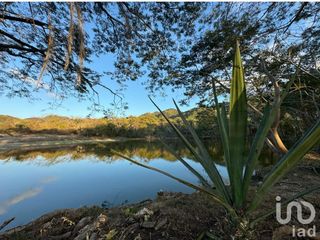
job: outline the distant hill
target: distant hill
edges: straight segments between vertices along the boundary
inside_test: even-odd
[[[6,129],[10,128],[15,127],[16,123],[17,125],[21,120],[21,119],[14,117],[6,115],[0,115],[0,129]]]
[[[24,133],[22,134],[35,133],[60,134],[81,134],[91,136],[125,136],[132,137],[149,136],[157,134],[170,133],[171,129],[167,125],[165,119],[161,116],[160,112],[152,112],[150,113],[146,113],[139,116],[132,116],[117,118],[72,118],[63,116],[51,115],[43,117],[33,117],[23,119],[5,115],[0,115],[0,133],[15,134]],[[196,108],[186,112],[185,115],[190,122],[196,127],[201,128],[210,127],[214,121],[214,110],[206,108]],[[167,109],[164,112],[174,123],[181,127],[181,120],[176,109]]]

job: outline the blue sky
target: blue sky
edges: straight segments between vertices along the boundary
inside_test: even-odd
[[[54,94],[39,90],[33,94],[33,97],[39,100],[30,101],[30,99],[20,98],[9,98],[0,95],[0,114],[5,115],[9,115],[21,118],[38,117],[49,115],[59,115],[71,117],[85,117],[92,112],[89,108],[93,105],[89,100],[81,101],[75,97],[70,97],[59,104],[51,104],[55,101]],[[153,112],[157,110],[148,98],[149,93],[142,84],[147,80],[145,76],[136,81],[130,81],[125,83],[127,87],[124,91],[121,92],[124,97],[123,101],[128,104],[128,109],[124,111],[124,116],[135,115],[140,115],[147,112]],[[184,97],[182,89],[172,92],[172,88],[167,88],[162,92],[153,97],[157,104],[163,109],[173,108],[174,106],[172,99],[173,98],[177,101],[182,100]],[[97,57],[92,57],[92,62],[86,64],[94,70],[100,73],[106,72],[114,70],[114,56],[110,55],[104,55]],[[99,94],[100,102],[104,107],[112,109],[110,105],[113,99],[113,95],[105,89],[102,88],[96,89]],[[103,84],[115,91],[121,87],[120,85],[105,75],[102,80]],[[197,99],[192,99],[189,104],[189,106],[181,106],[182,111],[195,107]],[[92,34],[92,27],[88,23],[86,26],[86,30],[89,34]],[[102,117],[103,113],[95,112],[90,116],[95,117]],[[119,116],[120,116],[118,112],[114,112]],[[165,98],[163,95],[165,92]]]
[[[32,100],[24,98],[8,98],[4,96],[0,96],[1,107],[0,114],[13,116],[23,118],[39,116],[44,116],[52,114],[73,117],[85,117],[92,111],[88,108],[93,105],[89,100],[81,101],[77,98],[71,97],[63,101],[61,105],[55,104],[53,107],[50,103],[54,102],[54,95],[43,91],[37,91],[33,96],[38,100]],[[122,93],[124,97],[124,101],[128,103],[128,108],[124,113],[126,116],[131,115],[139,115],[148,112],[152,112],[157,111],[148,98],[149,93],[142,84],[146,80],[145,76],[137,81],[131,81],[126,83],[127,87]],[[165,97],[159,94],[154,97],[159,106],[163,109],[171,108],[173,107],[172,98],[178,101],[184,98],[182,90],[172,92],[170,88],[164,89]],[[99,72],[108,71],[113,69],[113,57],[105,55],[98,58],[95,57],[90,65],[94,69]],[[98,89],[101,104],[106,107],[111,107],[110,104],[113,99],[113,95],[106,90],[102,89]],[[114,90],[120,89],[120,85],[107,76],[102,79],[104,84]],[[193,99],[188,106],[182,106],[183,111],[189,109],[195,106],[196,99]],[[102,113],[97,112],[92,115],[92,117],[101,117]]]
[[[38,116],[43,116],[52,114],[73,117],[85,117],[91,112],[90,107],[92,103],[89,100],[85,101],[80,101],[76,98],[69,98],[63,101],[60,106],[52,106],[53,96],[44,92],[34,94],[36,100],[31,100],[24,98],[8,98],[0,95],[1,109],[0,114],[8,115],[23,118]],[[129,82],[127,88],[123,93],[124,97],[124,101],[128,103],[129,108],[125,111],[125,115],[139,115],[148,112],[154,112],[156,109],[148,98],[148,92],[142,85],[142,80],[134,82]],[[166,89],[164,93],[168,96],[164,97],[157,95],[155,100],[162,109],[173,108],[172,98],[179,100],[183,99],[182,91],[171,92],[171,89]],[[99,91],[101,104],[108,107],[113,98],[111,94],[105,90]],[[188,105],[181,108],[185,110],[195,106],[195,100]],[[97,112],[92,115],[94,117],[100,117],[103,115]],[[108,86],[115,89],[118,84],[113,83]]]
[[[88,100],[82,101],[74,97],[70,97],[59,104],[51,104],[55,101],[54,94],[39,90],[32,95],[36,100],[31,101],[30,99],[22,98],[10,98],[0,95],[0,114],[13,116],[22,118],[35,117],[35,116],[39,117],[53,114],[71,117],[86,117],[89,113],[93,117],[101,117],[104,115],[100,112],[93,112],[88,108],[92,107],[92,102]],[[124,111],[124,116],[135,115],[140,115],[147,112],[153,112],[157,110],[148,98],[149,93],[142,84],[147,80],[145,76],[136,81],[129,81],[125,83],[127,87],[121,92],[124,97],[123,101],[128,104],[128,109]],[[163,109],[173,108],[174,106],[172,99],[173,98],[177,101],[184,99],[183,90],[175,90],[173,93],[171,88],[164,89],[165,97],[160,93],[153,97],[157,104]],[[92,63],[86,63],[87,66],[100,73],[106,72],[110,72],[114,70],[114,55],[103,55],[98,57],[92,56]],[[99,94],[100,104],[106,108],[112,108],[111,104],[114,96],[104,88],[96,89]],[[121,86],[107,76],[102,78],[102,83],[114,91],[121,88]],[[181,106],[181,110],[186,110],[196,106],[196,99],[191,99],[189,106]],[[91,23],[86,23],[85,28],[89,35],[92,36],[93,32]],[[119,114],[118,112],[114,111],[114,113]]]

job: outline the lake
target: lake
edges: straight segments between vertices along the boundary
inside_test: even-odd
[[[125,142],[113,142],[101,144],[80,145],[75,147],[41,150],[0,152],[0,223],[13,217],[17,218],[6,228],[9,228],[26,223],[50,211],[63,208],[75,208],[96,205],[106,207],[116,206],[128,203],[137,202],[150,198],[154,199],[159,191],[177,191],[187,193],[193,192],[193,190],[159,173],[137,166],[110,153],[110,148],[115,150],[142,162],[170,173],[193,183],[198,183],[197,179],[158,142],[136,141],[129,141]],[[223,154],[219,144],[207,143],[207,147],[226,183],[228,182],[227,172],[223,163]],[[179,155],[184,157],[188,163],[200,172],[204,173],[202,168],[182,145],[176,142],[169,142],[170,146],[176,150]],[[274,155],[267,150],[262,156],[260,160],[261,165],[270,165],[274,160]]]

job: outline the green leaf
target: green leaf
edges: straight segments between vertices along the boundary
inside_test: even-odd
[[[288,83],[286,87],[281,94],[280,102],[274,102],[272,107],[266,106],[264,112],[261,122],[257,131],[249,152],[248,159],[246,165],[244,177],[243,188],[244,200],[247,194],[250,183],[251,178],[253,174],[254,169],[257,163],[269,131],[276,117],[277,111],[281,106],[281,104],[287,95],[295,79],[296,78],[292,78]]]
[[[233,169],[234,165],[230,160],[229,139],[229,134],[227,116],[225,108],[224,104],[220,109],[216,91],[215,82],[213,82],[213,88],[214,98],[216,109],[217,115],[217,119],[219,130],[221,140],[224,154],[224,159],[226,163],[227,167],[228,174],[232,192],[234,192],[234,182],[232,178]]]
[[[192,167],[181,157],[177,154],[176,155],[175,151],[164,142],[161,140],[160,140],[161,142],[168,151],[178,160],[192,173],[197,177],[202,184],[204,186],[209,188],[211,187],[210,185],[205,178]]]
[[[211,158],[208,152],[200,139],[193,128],[190,124],[186,119],[184,115],[179,108],[175,101],[173,100],[174,103],[180,117],[187,128],[191,134],[199,150],[199,153],[204,161],[207,171],[208,175],[211,175],[211,179],[212,179],[217,189],[224,195],[225,199],[229,202],[231,201],[229,195],[229,194],[225,186],[220,174],[215,165],[215,163]]]
[[[215,193],[212,189],[195,185],[189,182],[174,176],[166,172],[151,166],[144,164],[126,156],[112,149],[110,151],[115,154],[139,166],[155,171],[173,179],[187,186],[196,190],[207,194],[217,202],[226,208],[232,216],[236,219],[238,218],[238,217],[236,213],[230,205],[223,199],[218,195],[215,194]]]
[[[232,76],[230,94],[230,108],[229,131],[229,136],[230,158],[232,162],[232,177],[234,189],[234,198],[236,207],[241,207],[243,202],[242,189],[242,181],[244,161],[246,143],[247,121],[247,103],[244,76],[242,63],[240,53],[239,43],[237,40]]]
[[[259,188],[251,205],[249,209],[250,212],[256,209],[256,208],[260,203],[266,194],[276,182],[280,179],[298,163],[308,151],[312,149],[316,144],[319,144],[320,140],[320,118],[317,123],[307,132],[300,139],[281,159],[273,168],[269,174],[268,174],[263,183]]]
[[[279,106],[279,104],[273,104],[275,105],[271,108],[268,104],[265,108],[262,120],[257,131],[252,144],[250,150],[247,161],[245,171],[243,183],[243,189],[244,199],[247,193],[255,167],[257,163],[269,131],[273,123],[276,116],[277,110]]]
[[[197,151],[187,139],[181,132],[168,118],[149,96],[149,98],[162,115],[177,134],[181,140],[185,143],[186,146],[195,157],[197,161],[201,164],[207,173],[209,177],[215,186],[220,195],[224,198],[226,202],[229,202],[228,196],[225,195],[225,191],[223,189],[224,187],[223,182],[219,173],[218,171],[218,176],[214,170],[215,166],[213,167],[211,166],[215,164],[208,165],[206,161]],[[219,179],[220,177],[221,181],[220,183]]]

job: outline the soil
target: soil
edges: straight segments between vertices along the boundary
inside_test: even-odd
[[[62,135],[42,134],[28,135],[20,135],[14,136],[4,135],[0,135],[0,151],[19,150],[32,150],[54,148],[58,148],[64,146],[75,146],[81,144],[95,143],[102,142],[107,142],[124,141],[129,139],[121,137],[117,138],[108,138],[86,137],[78,135]],[[129,140],[134,140],[133,138]]]
[[[196,192],[192,194],[172,193],[160,192],[155,200],[146,200],[142,202],[108,209],[97,207],[59,210],[43,216],[29,224],[8,230],[0,235],[1,240],[13,239],[20,240],[60,240],[64,239],[81,240],[140,240],[151,239],[160,240],[164,239],[177,240],[208,239],[203,233],[209,232],[214,239],[233,239],[238,234],[229,219],[226,211],[202,193]],[[275,215],[271,215],[255,226],[252,232],[253,239],[262,240],[318,239],[320,239],[320,192],[314,192],[302,198],[306,201],[312,203],[317,212],[315,220],[308,226],[299,224],[295,218],[287,225],[280,225],[276,220]],[[275,207],[276,202],[275,197],[279,195],[284,200],[307,188],[319,185],[320,179],[320,160],[319,155],[308,155],[306,160],[275,185],[263,204],[253,215],[258,216]],[[292,237],[293,226],[297,229],[301,227],[306,229],[312,227],[316,226],[317,236],[312,238]],[[267,168],[258,172],[254,179],[252,191],[256,189],[263,177],[271,169]]]

